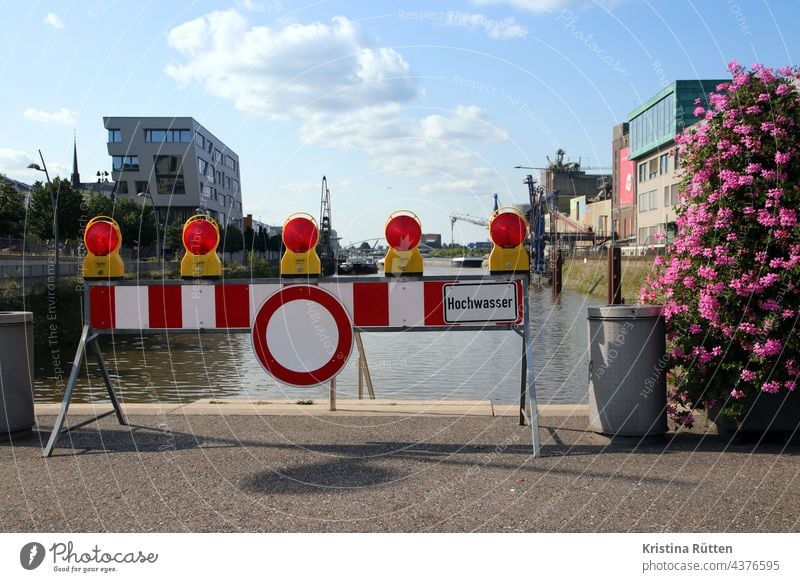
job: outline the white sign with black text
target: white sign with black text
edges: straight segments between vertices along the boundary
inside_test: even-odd
[[[443,286],[443,297],[444,319],[447,324],[517,322],[520,317],[517,281],[471,284],[455,284]]]

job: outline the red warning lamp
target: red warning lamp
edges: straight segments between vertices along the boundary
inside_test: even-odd
[[[527,236],[528,226],[524,216],[516,207],[503,207],[495,211],[490,219],[489,227],[490,237],[494,245],[489,258],[489,265],[490,273],[505,273],[528,272],[530,267],[528,254],[523,244]]]
[[[216,222],[209,214],[198,214],[189,218],[183,226],[182,239],[186,252],[181,262],[181,277],[186,278],[216,278],[221,276],[222,268],[221,262],[216,252],[220,238],[219,229]]]
[[[490,230],[490,237],[495,244],[505,249],[510,249],[519,246],[525,239],[527,230],[527,226],[523,217],[515,213],[507,212],[497,216],[491,223]]]
[[[284,225],[282,233],[282,238],[284,243],[287,248],[296,253],[304,253],[315,247],[318,241],[319,233],[317,226],[313,219],[304,215],[293,215]]]
[[[282,277],[298,277],[321,276],[321,263],[316,251],[316,246],[319,239],[319,229],[315,220],[312,216],[306,213],[298,212],[289,216],[284,223],[282,230],[282,239],[286,249],[281,260],[280,271]]]
[[[385,237],[389,246],[398,250],[406,251],[416,247],[421,240],[422,233],[420,223],[418,219],[408,215],[402,214],[394,217],[389,220],[385,228]]]
[[[421,223],[418,217],[411,211],[395,211],[389,216],[385,228],[385,238],[390,248],[384,260],[384,272],[386,276],[423,275],[423,260],[417,247],[421,241],[422,235]]]
[[[215,226],[210,222],[206,220],[197,220],[187,224],[183,231],[182,236],[184,247],[190,252],[196,255],[204,255],[215,249],[219,241],[219,233]]]
[[[124,276],[124,265],[118,252],[122,241],[121,231],[116,221],[112,218],[105,216],[98,216],[93,218],[87,223],[84,233],[84,244],[87,250],[87,255],[84,260],[83,267],[84,279],[116,279]]]
[[[84,236],[84,240],[87,250],[91,253],[97,256],[107,256],[119,246],[120,238],[113,226],[110,222],[101,221],[92,223],[86,230]]]

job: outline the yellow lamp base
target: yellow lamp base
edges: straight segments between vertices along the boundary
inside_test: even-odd
[[[494,245],[489,258],[489,267],[490,273],[494,274],[524,272],[529,272],[530,268],[530,263],[527,251],[521,245],[515,248],[507,249]]]
[[[222,272],[222,267],[220,259],[216,252],[211,252],[204,255],[196,255],[187,251],[181,261],[181,277],[187,279],[210,278],[217,278],[221,276]]]
[[[280,275],[283,277],[296,277],[321,276],[321,263],[315,249],[310,250],[306,252],[297,253],[287,249],[284,253],[280,265]]]
[[[406,251],[390,248],[385,257],[384,262],[384,272],[386,276],[421,276],[423,273],[423,259],[417,247]]]
[[[124,275],[124,265],[122,260],[116,252],[106,256],[98,256],[88,252],[83,264],[83,273],[84,279],[92,280],[95,279],[121,279]]]

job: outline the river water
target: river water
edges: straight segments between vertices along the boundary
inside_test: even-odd
[[[252,399],[257,400],[298,399],[327,400],[329,387],[296,388],[280,384],[264,371],[253,354],[250,334],[159,334],[102,338],[101,343],[108,368],[123,400],[129,402],[188,402],[200,399]],[[508,331],[460,332],[387,332],[362,334],[377,399],[438,400],[486,399],[498,403],[518,402],[520,389],[521,337]],[[532,285],[530,295],[535,381],[539,403],[578,403],[587,401],[588,347],[586,315],[588,306],[601,303],[597,299],[565,291],[558,300],[552,301],[550,288]],[[72,402],[108,401],[100,376],[93,366],[81,374]],[[358,351],[354,348],[350,361],[337,378],[337,397],[344,399],[357,397]],[[38,378],[35,385],[37,402],[61,402],[64,388],[51,378]],[[449,260],[426,260],[425,274],[456,275],[460,270],[450,267]],[[480,274],[481,269],[463,269],[463,274]]]

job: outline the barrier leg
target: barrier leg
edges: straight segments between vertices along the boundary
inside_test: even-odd
[[[329,398],[329,411],[336,411],[336,379],[332,378],[330,381]]]
[[[118,420],[121,425],[126,425],[128,424],[125,418],[120,405],[109,376],[102,354],[98,345],[98,339],[96,338],[90,342],[92,350],[93,351],[110,399]]]
[[[523,343],[525,354],[524,363],[527,379],[527,389],[530,405],[530,425],[532,433],[532,438],[533,456],[537,458],[540,454],[540,443],[538,421],[538,409],[534,377],[532,345],[530,326],[530,309],[528,295],[527,281],[525,281],[526,289],[524,296],[523,311]]]
[[[43,457],[50,457],[53,449],[59,437],[65,421],[69,406],[85,351],[89,329],[89,325],[84,325],[74,359],[71,372],[66,386],[61,408],[46,446],[43,452]]]
[[[362,399],[363,391],[361,382],[362,378],[362,373],[367,386],[370,399],[375,401],[375,394],[368,363],[360,332],[355,332],[355,339],[359,353],[359,399]]]
[[[522,352],[520,374],[520,390],[519,413],[519,425],[524,427],[527,423],[527,416],[525,411],[527,396],[527,346],[524,333],[522,335]]]

